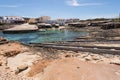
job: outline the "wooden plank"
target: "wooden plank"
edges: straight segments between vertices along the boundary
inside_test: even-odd
[[[120,50],[120,47],[113,47],[101,46],[87,45],[89,44],[84,45],[78,44],[62,44],[50,43],[45,43],[43,44],[33,44],[33,46],[38,46],[36,47],[43,46],[63,46],[74,47],[78,47],[89,48],[93,48],[106,49],[111,49]]]
[[[74,40],[72,41],[65,41],[68,42],[114,42],[112,41],[120,42],[120,40]]]
[[[42,46],[42,45],[38,47],[49,48],[63,50],[77,51],[88,52],[90,52],[98,54],[111,54],[116,55],[114,54],[119,55],[120,55],[120,50],[115,50],[103,49],[99,49],[89,48],[75,47],[61,46],[52,46],[48,45],[50,46],[44,46],[46,45]]]

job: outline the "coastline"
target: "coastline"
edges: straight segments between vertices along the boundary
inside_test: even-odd
[[[97,77],[95,76],[103,76],[105,75],[110,77],[101,77],[102,80],[106,80],[114,78],[114,79],[119,80],[120,76],[119,78],[120,72],[119,73],[120,67],[120,56],[116,54],[96,54],[89,52],[85,52],[79,51],[75,52],[70,50],[63,50],[48,48],[40,47],[36,47],[22,44],[18,42],[13,42],[9,41],[8,43],[1,44],[0,47],[1,54],[0,55],[1,59],[0,60],[0,67],[1,79],[5,79],[16,80],[20,79],[21,80],[25,79],[28,80],[55,80],[58,78],[59,78],[66,77],[66,79],[73,80],[71,79],[76,78],[76,80],[80,80],[85,72],[87,71],[87,67],[93,66],[95,66],[90,68],[91,72],[94,68],[95,71],[96,69],[98,73],[100,72],[102,74],[97,74],[91,73],[88,72],[88,74],[86,74],[90,76],[86,76],[85,79],[89,79],[91,74],[91,76],[94,76],[92,79],[92,80],[96,80]],[[104,43],[94,42],[94,45],[101,46],[110,46],[109,42],[108,45]],[[76,66],[80,73],[82,72],[82,74],[78,76],[77,76],[77,74],[73,72],[76,72],[75,66]],[[59,77],[56,77],[57,71],[55,70],[60,70],[57,72],[61,71],[59,75]],[[72,69],[75,69],[72,73],[68,71]],[[73,43],[76,44],[82,45],[81,43],[77,42]],[[74,77],[68,77],[67,78],[68,73],[70,75]],[[93,43],[89,42],[88,41],[89,45],[93,45]],[[66,43],[64,42],[57,42],[57,44],[62,43]],[[115,72],[111,71],[112,68],[113,70],[113,66]],[[114,42],[113,42],[111,46],[115,45]],[[100,68],[100,66],[104,67],[104,69]],[[66,69],[63,69],[67,67],[71,67]],[[48,77],[52,78],[53,79],[48,79]],[[84,66],[84,68],[82,68],[80,67]],[[109,73],[105,74],[103,74],[107,72]],[[73,75],[75,75],[76,76],[75,78]],[[84,44],[83,41],[82,43]],[[120,46],[120,45],[116,45],[119,46]],[[82,69],[82,71],[80,70]],[[12,74],[12,78],[11,76]],[[9,49],[6,49],[7,48]],[[65,72],[67,73],[64,73]],[[109,76],[110,75],[112,76]],[[52,77],[53,76],[55,77]]]
[[[0,15],[0,80],[120,80],[120,8],[120,0],[89,0],[31,0],[11,0],[13,1],[7,0],[0,0],[0,7],[1,10]]]

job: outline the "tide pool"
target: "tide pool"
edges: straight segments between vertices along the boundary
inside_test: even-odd
[[[23,43],[42,43],[56,41],[64,41],[73,40],[77,37],[79,36],[83,36],[87,35],[87,32],[82,32],[70,30],[64,29],[66,30],[59,30],[55,29],[57,30],[49,30],[43,31],[39,31],[32,33],[28,33],[14,34],[4,34],[1,32],[0,31],[0,36],[2,36],[8,39],[8,40],[15,41],[19,41]]]

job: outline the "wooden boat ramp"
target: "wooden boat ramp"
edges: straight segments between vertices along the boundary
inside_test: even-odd
[[[32,43],[28,44],[29,46],[39,48],[48,48],[61,50],[65,50],[79,52],[77,51],[85,52],[89,52],[97,54],[113,54],[120,55],[120,41],[93,41],[89,42],[85,41],[84,42],[79,40],[79,42],[77,41],[72,41],[58,42],[44,43]]]

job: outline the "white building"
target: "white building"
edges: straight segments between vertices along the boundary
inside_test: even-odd
[[[0,18],[0,22],[3,23],[14,23],[16,21],[24,21],[24,18],[17,16],[1,16]]]
[[[3,16],[4,21],[5,20],[9,20],[20,21],[24,21],[24,18],[23,17],[15,16]]]
[[[56,19],[57,24],[62,25],[60,26],[64,26],[66,22],[66,19]]]
[[[3,23],[3,17],[0,17],[0,23]]]
[[[78,22],[81,20],[77,18],[70,18],[72,19],[68,19],[67,18],[66,23]]]
[[[49,16],[42,16],[39,18],[39,22],[44,23],[48,23],[51,19],[51,17]]]

